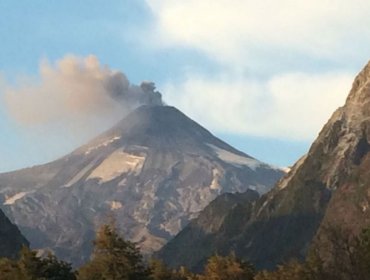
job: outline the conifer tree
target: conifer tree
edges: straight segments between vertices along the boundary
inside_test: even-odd
[[[43,258],[39,261],[41,261],[41,271],[42,279],[55,280],[75,280],[76,278],[75,274],[72,272],[72,268],[71,264],[68,263],[63,261],[58,260],[55,256],[50,253],[49,253],[46,258]]]
[[[37,252],[31,250],[27,247],[23,247],[20,252],[19,260],[12,260],[4,258],[0,260],[0,280],[75,280],[76,278],[70,264],[59,260],[54,256],[50,253],[46,258],[42,258],[37,256]]]
[[[228,256],[224,257],[217,255],[213,256],[209,259],[205,268],[204,274],[198,278],[201,280],[252,280],[255,274],[255,270],[253,266],[246,262],[237,259],[234,253]]]
[[[145,266],[141,255],[135,244],[120,237],[114,225],[103,225],[99,230],[95,241],[94,242],[94,250],[92,260],[85,265],[79,270],[78,279],[83,280],[140,280],[144,280],[148,279],[148,271]]]
[[[159,260],[155,259],[153,259],[149,262],[150,278],[152,280],[176,280],[175,276],[176,278],[175,272],[172,271],[165,266],[164,263]]]
[[[0,261],[0,280],[14,280],[21,279],[21,275],[17,262],[14,260],[13,260],[6,258],[1,258]]]

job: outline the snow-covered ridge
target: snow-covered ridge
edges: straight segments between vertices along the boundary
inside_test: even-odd
[[[291,167],[282,167],[279,169],[285,172],[285,173],[289,173],[292,169]]]
[[[220,148],[216,146],[211,144],[206,144],[215,151],[219,159],[220,159],[235,166],[246,166],[253,170],[255,170],[259,167],[261,167],[262,163],[257,160],[248,157],[242,156],[236,154]]]
[[[85,155],[87,155],[93,151],[102,147],[108,146],[110,144],[122,138],[120,136],[116,136],[103,142],[95,146],[87,148],[86,152],[85,150]]]
[[[214,190],[218,190],[220,191],[222,187],[219,183],[219,181],[222,177],[222,175],[220,171],[216,168],[215,167],[212,171],[213,177],[210,187],[210,189]]]
[[[29,193],[31,192],[20,192],[12,196],[9,196],[11,197],[6,196],[6,199],[4,203],[2,204],[5,205],[11,205],[13,204],[18,200],[22,198]]]
[[[145,156],[139,156],[131,154],[124,152],[121,148],[115,151],[108,157],[97,167],[94,169],[87,179],[91,179],[96,178],[100,180],[100,182],[107,182],[112,180],[116,178],[124,173],[130,172],[134,172],[135,174],[139,174],[141,170],[145,160]]]
[[[122,208],[122,203],[118,201],[111,201],[109,202],[108,202],[110,206],[110,209],[113,210],[117,210]]]

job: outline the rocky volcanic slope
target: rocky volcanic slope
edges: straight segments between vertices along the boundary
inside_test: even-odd
[[[280,181],[273,190],[256,201],[251,211],[249,201],[245,201],[246,211],[237,216],[233,207],[225,215],[234,216],[233,228],[225,232],[226,224],[217,225],[218,230],[209,233],[206,229],[212,226],[214,219],[209,219],[209,224],[203,225],[203,232],[194,244],[183,238],[185,231],[188,236],[192,224],[197,223],[196,219],[161,250],[158,255],[172,266],[184,265],[195,268],[201,265],[205,257],[209,256],[210,252],[227,253],[233,250],[237,255],[248,259],[261,268],[270,268],[293,257],[303,259],[311,243],[322,227],[334,224],[349,228],[355,232],[370,224],[370,78],[370,63],[362,71],[355,79],[353,86],[345,105],[337,110],[326,124],[306,155],[297,162],[288,175]],[[174,253],[174,248],[183,248],[178,254]],[[202,247],[195,245],[210,240]]]
[[[226,193],[219,196],[214,200],[203,210],[202,210],[197,218],[192,220],[175,238],[169,241],[161,251],[155,254],[155,256],[165,260],[170,265],[176,267],[186,264],[191,269],[197,271],[201,271],[203,266],[211,255],[215,253],[223,253],[231,250],[231,248],[223,247],[229,243],[226,241],[234,236],[235,231],[240,231],[241,224],[245,224],[249,221],[253,204],[259,197],[255,192],[247,190],[247,192],[234,194]],[[174,261],[170,261],[173,255]],[[196,256],[193,255],[195,252]]]
[[[227,192],[243,192],[249,189],[258,194],[262,194],[269,190],[282,175],[282,171],[265,164],[231,147],[217,138],[173,107],[161,106],[150,107],[144,106],[137,109],[109,131],[67,156],[48,164],[0,175],[0,200],[6,213],[21,229],[34,248],[50,248],[60,257],[79,265],[88,258],[91,250],[91,241],[94,237],[96,228],[113,215],[126,237],[139,243],[144,252],[149,253],[160,248],[164,243],[175,235],[211,201],[220,194]]]
[[[17,227],[13,224],[10,221],[0,209],[0,257],[4,257],[15,258],[18,254],[23,245],[28,246],[28,242],[23,236]]]

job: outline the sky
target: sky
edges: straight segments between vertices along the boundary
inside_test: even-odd
[[[175,106],[225,141],[248,154],[266,162],[283,167],[291,165],[306,152],[322,127],[336,108],[343,105],[355,76],[370,59],[370,2],[362,0],[307,0],[202,0],[70,1],[39,0],[27,1],[0,0],[0,173],[47,162],[66,154],[108,128],[119,120],[124,101],[119,101],[119,106],[108,98],[112,96],[116,87],[124,87],[127,92],[136,92],[141,81],[154,81],[166,104]]]

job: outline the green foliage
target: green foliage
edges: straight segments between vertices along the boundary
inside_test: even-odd
[[[325,230],[325,242],[318,246],[313,246],[305,262],[301,263],[294,260],[279,266],[273,271],[261,271],[257,273],[252,265],[247,262],[240,260],[233,254],[226,256],[215,255],[209,258],[203,274],[193,274],[183,267],[177,270],[172,270],[159,260],[151,260],[147,266],[144,262],[143,258],[135,244],[120,237],[115,227],[110,225],[104,225],[100,229],[94,242],[94,251],[91,261],[80,268],[77,274],[77,279],[82,280],[366,280],[370,279],[370,227],[363,230],[358,236],[354,236],[338,227],[330,227]],[[37,256],[36,252],[23,246],[18,260],[0,259],[0,280],[76,280],[76,275],[72,270],[71,265],[58,259],[51,254],[43,258]]]
[[[113,280],[117,279],[128,280],[135,280],[148,279],[148,272],[142,259],[142,256],[134,243],[125,240],[119,236],[115,227],[111,225],[105,225],[100,228],[97,234],[96,240],[94,242],[94,251],[92,260],[79,269],[78,275],[78,279],[85,280]]]
[[[76,278],[72,270],[71,265],[65,262],[57,260],[54,256],[50,254],[45,258],[38,257],[36,252],[31,250],[24,246],[21,250],[19,260],[16,261],[4,258],[0,260],[0,280],[75,280]]]
[[[23,247],[20,254],[20,258],[18,262],[18,269],[20,270],[22,277],[22,279],[32,280],[34,279],[38,279],[42,277],[42,273],[41,272],[43,263],[42,262],[40,258],[38,258],[36,252],[34,251],[28,250],[30,249],[26,247]]]
[[[298,262],[293,260],[293,261],[287,263],[278,267],[275,271],[271,272],[263,271],[257,274],[255,278],[255,280],[311,280],[315,279],[315,277],[311,270],[304,264]]]
[[[198,278],[200,280],[252,280],[255,274],[254,267],[250,264],[246,262],[240,260],[236,258],[235,254],[231,254],[228,256],[224,257],[217,255],[213,256],[209,259],[207,264],[205,268],[204,275],[199,275]]]
[[[304,263],[300,263],[293,261],[280,266],[276,270],[271,272],[263,271],[257,274],[254,280],[366,280],[370,279],[370,228],[364,229],[360,235],[354,237],[350,232],[338,227],[331,226],[324,229],[321,239],[324,237],[325,241],[320,243],[321,247],[314,246],[309,255]]]
[[[160,260],[152,259],[149,264],[150,275],[150,279],[153,280],[193,280],[197,279],[195,275],[188,271],[185,267],[181,267],[177,270],[172,270],[170,269],[162,262]]]
[[[41,271],[42,278],[50,280],[75,280],[76,278],[75,274],[72,272],[72,268],[70,264],[66,262],[62,261],[59,261],[54,255],[50,254],[45,258],[41,259],[42,263],[40,273]]]
[[[155,260],[150,261],[150,279],[153,280],[250,280],[254,279],[255,271],[254,267],[250,264],[246,262],[240,260],[236,258],[235,254],[231,254],[225,257],[217,255],[211,257],[208,261],[203,274],[194,274],[188,271],[185,267],[181,267],[177,270],[171,270],[166,267],[161,261]]]
[[[3,259],[0,259],[0,280],[13,280],[22,279],[21,276],[21,274],[16,261],[5,258],[1,258]]]
[[[354,243],[353,256],[354,254],[354,263],[356,267],[357,275],[359,280],[364,279],[370,279],[370,228],[365,228],[361,233],[359,237],[355,238]]]
[[[186,268],[182,266],[178,269],[178,270],[174,272],[175,274],[175,279],[178,280],[191,280],[195,279],[195,275],[192,273]]]
[[[176,278],[174,272],[167,268],[160,260],[152,259],[149,264],[150,275],[150,279],[153,280],[175,280]]]

